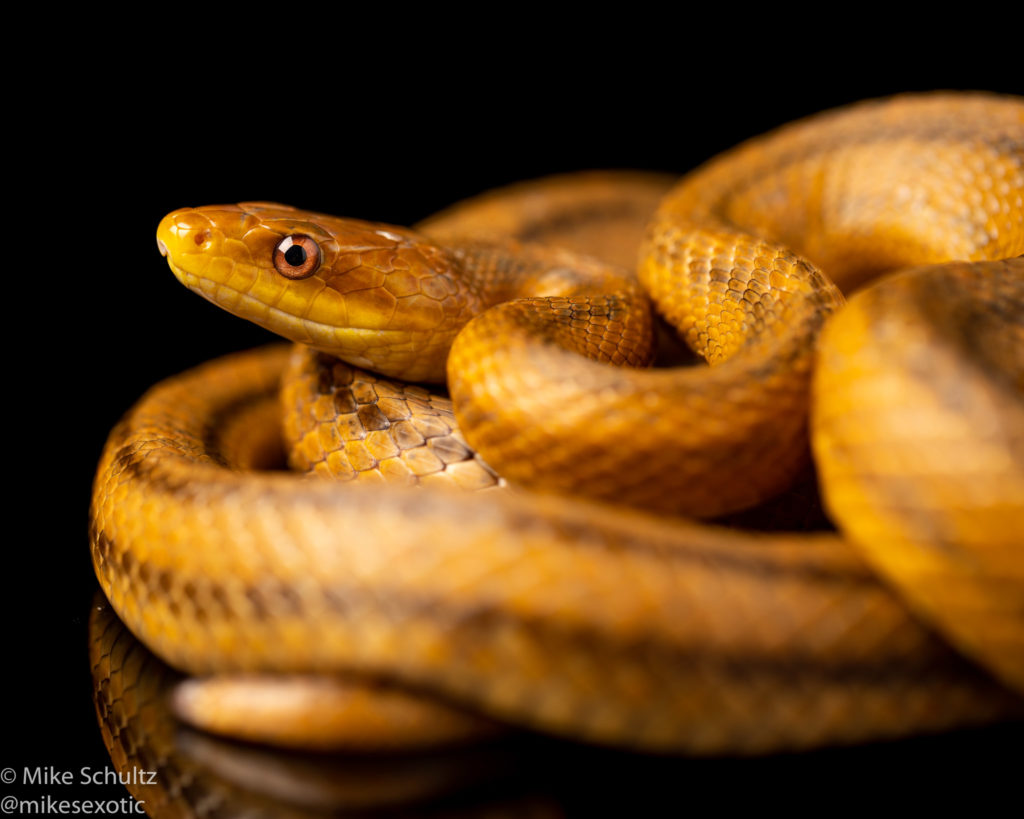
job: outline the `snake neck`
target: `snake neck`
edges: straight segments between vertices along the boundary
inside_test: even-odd
[[[479,297],[485,308],[516,299],[585,296],[599,293],[640,292],[634,277],[628,271],[587,256],[546,246],[512,240],[490,241],[470,241],[452,244],[451,251],[462,271],[464,279]]]

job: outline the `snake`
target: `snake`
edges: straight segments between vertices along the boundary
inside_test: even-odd
[[[449,735],[465,736],[492,722],[637,750],[690,754],[760,754],[901,736],[1021,717],[1024,671],[1024,99],[986,94],[932,93],[868,101],[808,118],[742,144],[665,189],[660,179],[608,175],[543,181],[446,212],[414,229],[318,214],[268,202],[180,209],[160,221],[157,245],[180,281],[201,295],[296,342],[215,360],[153,387],[112,431],[98,467],[90,516],[91,555],[101,587],[119,617],[159,658],[199,680],[179,709],[210,729],[299,745],[326,722],[332,686],[383,688],[419,708],[453,709]],[[543,241],[546,202],[572,231],[577,216],[642,211],[660,200],[643,230],[636,271]],[[765,533],[714,523],[783,494],[813,466],[835,531]],[[705,363],[674,367],[655,362],[655,332],[666,322]],[[217,680],[251,688],[233,711]],[[266,735],[244,733],[265,705],[272,714]],[[307,683],[321,686],[319,699],[284,693]]]

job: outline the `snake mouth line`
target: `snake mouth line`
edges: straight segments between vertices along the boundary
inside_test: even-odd
[[[359,366],[371,366],[372,362],[349,351],[349,344],[362,349],[389,343],[388,339],[402,340],[409,335],[401,331],[347,326],[341,327],[299,317],[268,304],[247,293],[221,282],[186,271],[167,259],[172,271],[182,284],[208,301],[239,317],[253,322],[292,341],[339,354],[344,348],[346,360]]]

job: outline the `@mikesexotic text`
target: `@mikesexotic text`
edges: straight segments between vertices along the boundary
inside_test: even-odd
[[[49,766],[14,768],[8,767],[0,771],[0,781],[6,785],[51,787],[74,786],[156,785],[156,772],[135,768],[119,772],[110,767],[102,768],[83,767],[76,770],[64,770]],[[96,815],[144,814],[144,802],[128,797],[113,799],[65,798],[59,794],[49,792],[28,798],[11,795],[0,797],[0,812],[7,815],[46,814]]]

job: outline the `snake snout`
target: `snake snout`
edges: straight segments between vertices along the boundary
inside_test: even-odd
[[[209,218],[193,209],[182,209],[169,214],[162,219],[157,228],[157,245],[162,255],[168,257],[173,261],[179,261],[182,255],[207,250],[212,237],[212,224]]]

